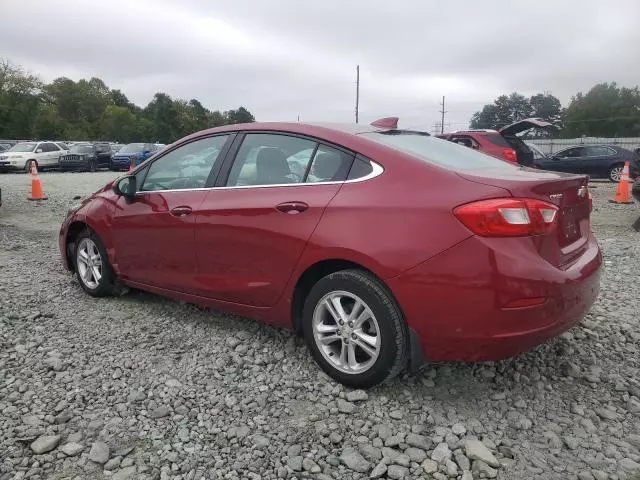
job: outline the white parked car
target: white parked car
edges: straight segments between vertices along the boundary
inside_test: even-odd
[[[21,142],[0,154],[0,171],[5,172],[12,170],[22,170],[26,172],[30,172],[33,161],[38,169],[57,168],[59,164],[59,156],[66,152],[63,145],[50,141],[42,141],[40,142]]]

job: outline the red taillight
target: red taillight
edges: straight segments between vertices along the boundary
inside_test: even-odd
[[[504,148],[502,152],[503,154],[503,158],[508,161],[517,163],[517,155],[516,150],[508,148]]]
[[[460,206],[454,209],[453,213],[464,225],[477,235],[487,237],[510,237],[548,234],[556,228],[558,207],[550,203],[534,199],[522,199],[504,198],[480,201]]]

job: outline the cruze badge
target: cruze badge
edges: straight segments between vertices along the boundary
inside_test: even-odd
[[[551,194],[550,193],[549,198],[554,201],[558,201],[562,200],[563,196],[563,194],[559,193],[557,194]]]

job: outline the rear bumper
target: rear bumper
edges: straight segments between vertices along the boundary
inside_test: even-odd
[[[504,359],[525,351],[570,328],[583,317],[597,298],[599,287],[600,251],[594,236],[590,235],[586,250],[575,262],[565,269],[556,268],[537,255],[528,255],[524,250],[491,248],[491,243],[479,237],[472,237],[416,267],[387,282],[397,299],[411,328],[416,331],[426,359],[437,361],[479,361]],[[503,308],[509,302],[520,299],[545,297],[544,303],[526,308]]]

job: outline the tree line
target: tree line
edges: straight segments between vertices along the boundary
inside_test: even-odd
[[[478,129],[497,129],[519,120],[530,117],[538,117],[551,121],[557,128],[548,133],[538,132],[532,135],[551,135],[557,138],[575,138],[583,136],[602,137],[640,137],[640,91],[638,86],[632,88],[620,87],[614,82],[597,84],[586,93],[579,92],[572,97],[568,105],[564,109],[559,99],[549,93],[541,93],[528,98],[516,92],[509,95],[501,95],[492,103],[486,105],[472,116],[469,128]]]
[[[151,142],[170,143],[192,132],[220,125],[252,122],[256,119],[245,107],[227,111],[209,110],[197,99],[185,100],[172,98],[165,93],[157,92],[146,107],[142,108],[130,102],[124,93],[116,89],[110,89],[100,78],[83,79],[75,81],[65,77],[58,78],[49,83],[44,83],[36,76],[6,60],[0,60],[0,139],[24,139],[37,138],[57,140],[104,140],[124,143],[137,142]]]

